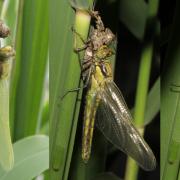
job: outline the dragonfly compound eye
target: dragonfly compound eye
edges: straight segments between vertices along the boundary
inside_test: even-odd
[[[105,65],[106,64],[102,64],[102,68],[101,69],[104,75],[108,74],[107,73],[107,69]]]
[[[102,63],[101,66],[101,71],[105,77],[111,77],[112,75],[111,67],[109,63],[105,62],[107,63]]]

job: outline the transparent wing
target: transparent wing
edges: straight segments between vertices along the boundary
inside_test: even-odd
[[[122,95],[120,91],[117,87],[113,81],[109,81],[105,83],[105,88],[99,91],[99,96],[101,97],[101,101],[98,108],[96,122],[97,127],[98,127],[107,139],[119,149],[133,158],[142,168],[146,170],[150,170],[154,169],[156,165],[156,161],[153,152],[141,136],[132,123],[132,117],[130,113]]]

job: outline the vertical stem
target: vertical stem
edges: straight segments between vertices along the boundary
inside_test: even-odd
[[[141,59],[140,68],[139,72],[137,88],[135,105],[134,118],[135,123],[137,126],[138,127],[142,127],[144,123],[144,119],[145,113],[146,104],[148,89],[150,73],[151,68],[151,64],[153,53],[153,46],[152,42],[146,46],[143,51]]]
[[[141,127],[143,127],[144,123],[145,112],[146,104],[148,89],[150,75],[151,65],[153,54],[153,39],[155,31],[154,31],[150,34],[151,36],[149,42],[146,43],[142,51],[140,66],[140,70],[139,71],[137,88],[135,104],[134,119],[134,123],[138,128],[142,128],[140,132],[143,137],[144,132],[144,128]],[[147,30],[149,31],[154,26],[155,26],[154,18],[156,17],[159,3],[158,0],[150,0],[149,3],[149,14],[147,24]],[[136,163],[132,159],[128,158],[126,167],[125,180],[134,180],[138,178],[138,168]]]
[[[138,79],[138,83],[137,88],[135,105],[134,116],[134,124],[141,129],[144,123],[145,112],[146,104],[148,89],[149,80],[151,67],[151,63],[153,54],[153,44],[151,41],[144,49],[142,53],[140,67]],[[129,158],[128,157],[126,169],[125,180],[135,180],[137,177],[138,171],[138,167],[136,163],[133,159]],[[143,130],[144,132],[143,128],[141,134],[143,137]]]

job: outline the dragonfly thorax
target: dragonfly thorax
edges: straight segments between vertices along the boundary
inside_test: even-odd
[[[112,56],[113,52],[112,51],[108,46],[104,45],[100,47],[95,54],[97,59],[103,60],[111,56]]]
[[[97,65],[95,65],[95,69],[93,74],[96,81],[99,86],[102,86],[106,80],[110,78],[111,80],[112,78],[112,72],[111,67],[109,62],[102,62],[98,63],[94,63]]]

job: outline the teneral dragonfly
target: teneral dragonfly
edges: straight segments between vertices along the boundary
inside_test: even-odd
[[[133,119],[123,97],[121,92],[113,81],[112,73],[112,69],[110,61],[110,57],[113,53],[113,49],[109,45],[115,40],[115,36],[110,29],[104,27],[104,25],[97,11],[91,11],[90,14],[95,20],[95,27],[93,27],[88,40],[85,46],[85,53],[83,61],[82,70],[82,75],[84,82],[88,88],[86,96],[86,103],[84,115],[83,133],[82,144],[82,158],[84,162],[88,162],[91,152],[92,141],[94,128],[94,124],[98,125],[97,126],[107,139],[120,150],[129,155],[145,170],[151,170],[155,168],[156,164],[156,160],[154,155],[152,151],[148,145],[141,136],[138,131],[135,127],[132,122]],[[97,114],[101,114],[101,118],[95,118],[99,115]]]

